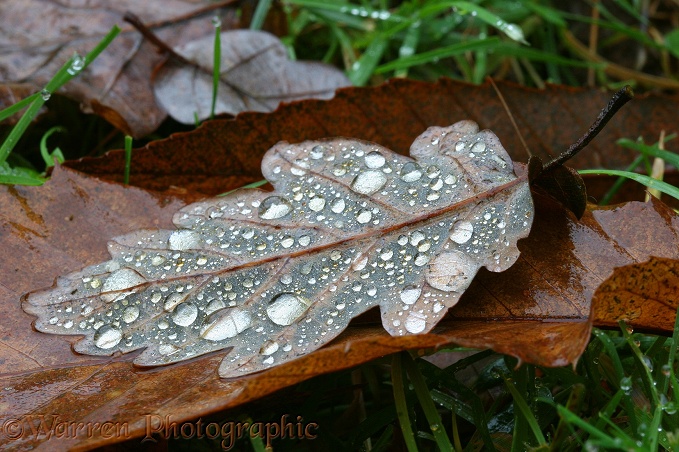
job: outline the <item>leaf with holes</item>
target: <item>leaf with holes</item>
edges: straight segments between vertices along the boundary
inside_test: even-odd
[[[113,239],[109,245],[111,260],[57,279],[56,287],[28,294],[23,309],[38,316],[35,327],[47,333],[85,335],[74,347],[80,354],[105,355],[145,348],[134,364],[149,366],[168,364],[221,349],[232,348],[220,365],[219,374],[225,378],[258,371],[309,353],[327,343],[345,329],[352,318],[379,304],[384,328],[393,336],[428,332],[459,299],[481,266],[498,273],[510,267],[518,257],[517,240],[527,236],[535,213],[524,165],[513,163],[495,135],[469,120],[445,128],[431,127],[413,142],[409,159],[370,142],[340,138],[296,144],[278,143],[265,155],[262,170],[276,191],[248,189],[189,205],[173,217],[178,230],[143,230]]]

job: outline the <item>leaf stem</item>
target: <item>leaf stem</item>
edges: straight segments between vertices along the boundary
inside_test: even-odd
[[[608,104],[601,112],[588,131],[564,152],[544,165],[543,170],[543,174],[549,172],[558,167],[563,165],[567,161],[572,158],[592,141],[619,109],[634,97],[632,89],[628,84],[614,94]]]

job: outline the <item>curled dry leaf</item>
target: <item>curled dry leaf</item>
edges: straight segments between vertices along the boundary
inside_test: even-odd
[[[234,30],[221,33],[221,51],[220,80],[214,113],[226,113],[234,115],[244,111],[266,112],[275,110],[281,102],[310,98],[330,99],[337,88],[351,85],[349,79],[337,68],[317,62],[289,61],[284,44],[276,37],[266,32],[247,30]],[[159,103],[175,120],[188,124],[195,123],[195,113],[201,120],[210,117],[212,101],[214,37],[208,36],[183,45],[175,49],[185,59],[196,65],[192,67],[173,60],[167,61],[154,76],[154,92]]]
[[[113,259],[58,279],[56,287],[28,295],[23,309],[39,317],[34,326],[43,332],[85,335],[74,347],[80,354],[107,355],[145,348],[134,363],[147,366],[172,363],[217,350],[233,347],[220,366],[220,376],[229,377],[262,370],[304,355],[330,341],[346,328],[350,319],[379,304],[384,328],[394,336],[429,332],[462,295],[481,266],[498,273],[510,267],[518,257],[517,240],[528,235],[535,214],[524,166],[516,168],[494,133],[480,130],[473,121],[461,121],[448,128],[432,127],[414,141],[408,158],[373,143],[348,139],[309,141],[296,145],[279,143],[266,154],[261,169],[276,191],[239,190],[227,196],[192,204],[179,211],[173,220],[178,230],[144,230],[114,239],[108,246]]]

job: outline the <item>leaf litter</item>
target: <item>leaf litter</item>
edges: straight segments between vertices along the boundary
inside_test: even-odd
[[[481,266],[498,273],[510,267],[520,256],[516,241],[528,235],[535,213],[524,165],[513,163],[495,135],[471,121],[461,121],[449,127],[431,127],[413,142],[410,159],[370,142],[341,138],[297,144],[279,143],[266,154],[261,169],[276,191],[246,189],[184,207],[173,217],[177,230],[143,230],[112,239],[108,249],[113,259],[57,279],[56,287],[28,294],[23,309],[37,316],[36,329],[48,333],[85,335],[73,348],[83,354],[106,355],[146,348],[133,362],[145,366],[168,364],[226,348],[232,348],[220,365],[219,375],[226,378],[264,370],[309,353],[334,339],[354,317],[379,304],[384,328],[393,336],[428,333],[463,294]]]

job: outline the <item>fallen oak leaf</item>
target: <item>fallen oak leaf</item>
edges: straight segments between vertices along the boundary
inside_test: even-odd
[[[266,154],[261,169],[276,191],[243,190],[185,207],[174,217],[178,230],[141,231],[113,239],[108,248],[113,259],[60,278],[56,287],[27,295],[24,310],[39,317],[34,326],[42,332],[86,335],[74,348],[80,353],[103,355],[146,348],[134,361],[139,365],[169,364],[225,348],[233,348],[220,367],[220,376],[229,377],[259,371],[313,351],[336,337],[354,317],[379,304],[384,328],[392,335],[417,334],[430,331],[463,294],[481,265],[495,272],[506,270],[518,257],[517,240],[528,235],[534,214],[526,170],[518,165],[516,177],[511,160],[493,132],[479,130],[475,122],[461,121],[447,128],[431,127],[411,145],[411,160],[372,143],[341,139],[291,145],[281,142]]]

